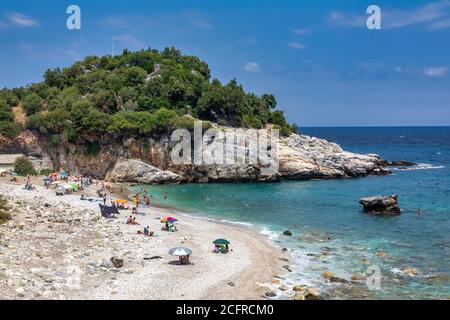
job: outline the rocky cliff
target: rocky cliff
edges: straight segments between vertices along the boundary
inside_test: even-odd
[[[12,141],[5,139],[0,139],[0,153],[31,153],[49,157],[56,169],[61,168],[79,174],[95,176],[116,182],[168,183],[181,182],[268,181],[287,179],[305,180],[310,179],[328,179],[387,174],[390,173],[382,167],[383,161],[378,155],[372,154],[362,155],[344,151],[339,145],[325,140],[307,136],[294,134],[284,138],[279,138],[277,157],[269,160],[273,162],[277,161],[277,170],[268,173],[264,171],[264,165],[247,163],[227,165],[205,164],[196,165],[192,164],[174,164],[171,159],[171,152],[176,142],[170,140],[170,136],[149,137],[140,139],[121,139],[99,144],[95,153],[86,153],[86,146],[67,143],[57,145],[48,143],[45,139],[28,131]],[[204,142],[205,148],[210,142]],[[228,129],[234,131],[241,129]]]

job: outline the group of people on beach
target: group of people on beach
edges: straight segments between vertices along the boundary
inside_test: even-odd
[[[141,197],[142,195],[143,204],[149,209],[151,204],[151,199],[153,199],[153,195],[148,192],[150,191],[146,188],[141,188],[141,191],[133,194],[133,199],[132,214],[127,219],[126,224],[131,225],[140,225],[135,216],[133,219],[132,215],[136,215],[140,214],[138,209],[141,204]],[[173,232],[177,231],[176,226],[170,222],[166,222],[161,230]],[[138,231],[138,234],[142,234],[145,236],[154,236],[154,232],[150,230],[149,226],[146,226],[143,231]],[[168,193],[164,191],[163,196],[164,200],[168,199]],[[127,208],[122,208],[125,209]]]

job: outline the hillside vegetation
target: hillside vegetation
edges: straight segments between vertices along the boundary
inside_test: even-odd
[[[46,70],[43,81],[24,87],[12,89],[4,89],[0,91],[0,134],[10,138],[17,136],[24,129],[30,129],[48,137],[51,142],[57,144],[63,141],[78,143],[98,142],[111,137],[129,136],[156,135],[180,127],[192,128],[195,118],[232,127],[261,128],[270,123],[279,128],[284,135],[296,130],[294,126],[287,123],[282,111],[276,110],[277,103],[274,96],[270,94],[259,96],[244,91],[243,87],[234,80],[226,84],[211,78],[209,66],[197,57],[182,55],[180,51],[172,47],[160,51],[153,49],[132,52],[125,50],[119,56],[89,56],[67,68]],[[13,108],[19,106],[27,119],[25,125],[14,121]]]

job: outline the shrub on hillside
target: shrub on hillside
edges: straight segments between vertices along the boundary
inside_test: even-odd
[[[14,163],[14,171],[20,176],[32,175],[36,175],[37,173],[33,166],[32,162],[26,157],[23,156],[16,159]]]
[[[18,136],[22,130],[23,129],[21,125],[20,124],[8,121],[0,121],[0,135],[2,135],[7,138],[12,139]]]
[[[7,206],[7,202],[3,195],[0,195],[0,224],[2,224],[11,218],[10,217],[9,209]]]
[[[48,168],[44,168],[39,171],[39,175],[43,176],[47,176],[51,174],[52,172],[53,174],[53,170],[52,170]]]

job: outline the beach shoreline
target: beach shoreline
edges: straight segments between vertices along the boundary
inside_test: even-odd
[[[24,208],[12,213],[12,219],[0,227],[0,237],[2,244],[0,254],[0,286],[3,299],[220,299],[227,300],[264,298],[274,278],[283,274],[282,261],[288,261],[288,255],[256,230],[243,226],[197,217],[183,211],[171,212],[166,208],[154,207],[138,209],[145,215],[137,215],[139,226],[126,225],[125,221],[131,212],[123,211],[119,219],[109,220],[101,218],[97,203],[80,200],[80,193],[57,197],[52,190],[39,186],[38,179],[34,179],[35,191],[24,191],[22,179],[12,185],[7,178],[0,178],[0,193],[5,195],[10,202],[15,202],[14,207]],[[168,249],[178,246],[185,246],[192,249],[191,265],[184,266],[173,264],[176,257],[168,256]],[[168,233],[160,230],[159,218],[175,214],[179,217],[178,232]],[[216,254],[212,252],[214,246],[211,242],[218,238],[226,238],[231,241],[231,252],[227,254]],[[67,268],[79,269],[78,284],[74,287],[70,283],[74,279],[67,275]],[[147,225],[158,237],[145,237],[136,233]],[[120,269],[110,265],[109,260],[114,256],[124,260],[124,266]],[[84,217],[73,221],[73,215],[79,215]],[[71,243],[66,246],[60,244],[66,241]],[[55,212],[47,208],[55,208]],[[32,244],[27,246],[21,242]],[[67,209],[57,209],[61,206]]]

